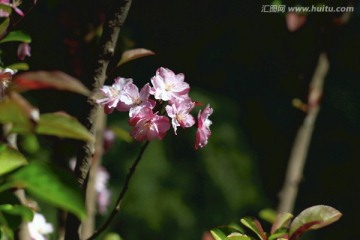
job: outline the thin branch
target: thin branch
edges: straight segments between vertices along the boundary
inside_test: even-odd
[[[149,143],[147,140],[140,150],[138,155],[128,172],[125,179],[122,189],[119,195],[114,208],[105,222],[97,231],[95,231],[93,235],[86,240],[89,240],[96,239],[99,235],[107,229],[114,218],[120,210],[122,201],[123,200],[128,189],[129,184],[132,177],[135,171],[137,166],[142,158],[143,154],[147,147]]]
[[[102,35],[99,42],[100,49],[99,50],[98,59],[96,62],[92,78],[93,79],[92,92],[94,94],[103,86],[107,76],[108,66],[110,61],[114,55],[115,48],[120,31],[124,23],[133,0],[116,0],[110,9],[110,13],[107,14],[108,19],[104,25]],[[85,191],[86,187],[86,179],[88,176],[90,166],[95,150],[95,144],[91,142],[88,142],[83,145],[78,153],[76,165],[74,173],[79,186]],[[85,111],[87,118],[82,122],[96,138],[96,120],[99,109],[90,95]],[[65,240],[75,240],[80,239],[78,231],[81,222],[73,215],[69,213],[66,226]]]
[[[315,123],[320,107],[320,102],[322,95],[324,82],[329,66],[327,57],[325,53],[321,53],[310,86],[310,93],[308,99],[307,114],[302,125],[298,131],[291,153],[289,160],[289,164],[287,169],[285,181],[282,189],[279,194],[280,202],[278,208],[278,212],[292,212],[294,207],[298,191],[300,181],[301,181],[308,151]]]

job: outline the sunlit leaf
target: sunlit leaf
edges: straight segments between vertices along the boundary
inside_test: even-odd
[[[19,167],[27,164],[27,161],[23,155],[18,151],[4,144],[0,143],[0,175],[2,175],[11,171]]]
[[[13,32],[9,32],[4,38],[0,40],[0,43],[9,42],[17,41],[18,42],[23,42],[30,43],[31,41],[31,36],[26,33],[22,31],[11,31]]]
[[[210,230],[211,235],[216,239],[214,240],[226,240],[227,236],[218,228],[213,228],[215,229]]]
[[[270,223],[274,223],[276,219],[277,213],[275,210],[271,209],[264,209],[259,212],[259,217],[264,220]]]
[[[23,150],[29,153],[36,153],[40,148],[40,146],[37,138],[35,134],[27,134],[23,136],[20,139],[21,146]]]
[[[6,31],[8,27],[10,22],[10,18],[7,18],[1,22],[0,27],[0,35],[4,34]]]
[[[21,218],[25,221],[32,221],[34,214],[33,210],[28,207],[24,206],[25,205],[21,205],[3,204],[5,205],[0,205],[0,211],[3,212],[13,215],[17,215],[22,217]]]
[[[94,137],[77,119],[63,112],[57,112],[53,113],[41,114],[40,119],[36,129],[36,133],[40,134],[49,135],[60,137],[76,139],[86,141],[94,141]]]
[[[28,133],[32,131],[38,118],[38,110],[32,106],[27,100],[20,95],[16,93],[11,93],[8,99],[3,99],[5,100],[0,101],[0,123],[11,123],[12,127],[11,131],[18,133]]]
[[[13,88],[19,90],[24,90],[45,89],[54,89],[73,92],[88,96],[90,92],[79,80],[63,72],[59,71],[35,71],[33,72],[27,72],[16,75],[13,79],[13,84],[14,82]]]
[[[251,240],[251,238],[245,235],[238,233],[233,233],[229,235],[228,235],[226,239],[229,240]]]
[[[6,68],[9,68],[13,70],[27,70],[29,69],[29,65],[27,63],[23,62],[18,62],[20,63],[15,63],[7,66]]]
[[[304,210],[296,217],[294,219],[290,226],[289,234],[290,236],[290,240],[295,240],[299,238],[305,231],[313,229],[318,229],[328,225],[338,220],[342,215],[339,211],[329,206],[323,205],[317,205]]]
[[[268,240],[278,240],[282,237],[287,237],[288,235],[288,228],[277,228],[279,229],[275,229],[277,230],[275,231],[269,236]]]
[[[121,236],[116,233],[107,233],[104,238],[104,240],[122,240]]]
[[[54,169],[49,166],[48,165],[36,162],[32,162],[32,163],[23,168],[11,175],[10,180],[15,185],[26,189],[29,193],[38,198],[64,210],[70,211],[81,219],[84,219],[86,215],[84,201],[76,182],[70,173],[67,172],[58,168]]]
[[[280,213],[278,214],[274,223],[272,226],[271,231],[271,233],[274,233],[277,229],[284,228],[289,228],[290,222],[292,220],[293,216],[292,214],[283,212],[285,213]]]
[[[136,59],[139,58],[147,56],[155,55],[156,54],[152,51],[147,49],[141,48],[136,48],[138,49],[133,49],[125,51],[123,53],[120,60],[117,65],[118,66],[119,66],[125,63]]]
[[[255,233],[256,233],[261,240],[267,240],[267,237],[259,221],[256,219],[252,217],[245,217],[240,220],[242,224],[243,224],[250,229]]]

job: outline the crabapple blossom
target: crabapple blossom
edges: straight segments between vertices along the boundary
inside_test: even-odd
[[[20,44],[19,45],[17,51],[17,55],[20,60],[24,60],[26,56],[30,57],[31,55],[31,49],[29,43],[24,42]]]
[[[108,114],[112,113],[113,111],[117,106],[120,101],[120,98],[124,87],[128,84],[132,83],[133,80],[130,78],[126,78],[118,77],[117,79],[116,77],[114,84],[111,85],[113,86],[104,86],[100,88],[101,93],[103,94],[103,98],[96,100],[97,104],[103,105],[104,107],[104,111]]]
[[[138,114],[138,115],[130,119],[129,123],[134,126],[130,134],[135,140],[139,141],[143,141],[146,139],[150,141],[154,139],[158,139],[161,140],[165,137],[166,133],[170,128],[170,124],[169,119],[165,116],[160,116],[152,112],[152,109],[148,108],[142,108]]]
[[[184,82],[184,76],[182,73],[176,74],[172,71],[166,68],[161,67],[156,71],[156,75],[150,79],[153,86],[151,89],[150,93],[154,95],[155,99],[164,100],[162,101],[167,101],[175,99],[181,99],[189,92],[190,88],[188,83]]]
[[[7,5],[13,8],[17,14],[23,17],[24,15],[23,11],[17,7],[21,4],[21,1],[19,0],[12,0],[12,3],[10,3],[10,0],[0,0],[1,5],[2,4]],[[8,17],[7,15],[6,17]],[[3,12],[2,13],[3,15]]]
[[[193,126],[195,123],[194,117],[190,114],[190,111],[194,108],[195,104],[194,102],[189,99],[188,100],[180,101],[176,101],[172,104],[165,107],[166,111],[168,115],[172,120],[172,126],[174,130],[175,135],[176,135],[177,127],[180,126],[183,128],[187,128]]]
[[[141,108],[146,107],[153,109],[156,103],[156,102],[150,99],[149,100],[150,92],[150,85],[148,84],[144,85],[144,87],[139,91],[136,85],[132,83],[130,83],[124,87],[123,92],[123,93],[120,98],[121,101],[118,103],[117,108],[120,111],[129,111],[129,114],[130,118],[134,116],[139,112]]]
[[[48,223],[43,215],[39,213],[35,213],[32,221],[27,224],[27,226],[31,240],[44,240],[48,239],[43,235],[45,235],[49,234],[53,232],[53,228],[52,224]]]
[[[106,169],[103,167],[99,167],[96,173],[95,180],[95,189],[97,193],[97,196],[98,210],[100,214],[104,214],[109,206],[111,193],[107,187],[107,184],[110,176]]]
[[[195,149],[201,148],[205,146],[208,142],[208,138],[209,138],[211,134],[210,125],[212,124],[211,120],[208,119],[211,114],[213,113],[213,109],[209,107],[211,106],[209,105],[207,105],[203,111],[200,110],[198,116],[197,128],[195,144]]]

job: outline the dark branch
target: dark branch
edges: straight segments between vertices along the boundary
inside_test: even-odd
[[[86,240],[91,240],[95,239],[103,232],[107,229],[114,218],[120,210],[122,201],[123,200],[128,189],[129,184],[132,177],[135,171],[137,166],[142,158],[143,154],[147,147],[150,141],[146,141],[146,142],[140,150],[138,155],[128,172],[126,176],[124,184],[116,202],[115,206],[107,219],[103,225],[96,231],[95,231],[93,235]]]
[[[100,50],[99,48],[98,58],[95,64],[94,71],[92,76],[93,82],[92,89],[92,93],[96,93],[103,85],[107,77],[107,72],[109,63],[113,56],[120,31],[123,25],[132,2],[132,0],[116,0],[109,11],[107,20],[103,28],[103,32],[99,42]],[[83,190],[86,189],[86,180],[94,153],[95,145],[93,142],[88,142],[83,144],[77,155],[77,160],[74,174],[79,185]],[[97,114],[99,110],[92,98],[90,96],[85,110],[87,118],[82,122],[96,138],[95,130]],[[78,231],[81,222],[73,215],[69,214],[66,225],[65,240],[75,240],[80,239]]]

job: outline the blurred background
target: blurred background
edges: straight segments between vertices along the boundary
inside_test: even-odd
[[[194,151],[195,130],[180,131],[176,137],[170,132],[163,142],[155,141],[151,143],[133,179],[122,209],[111,229],[127,240],[149,239],[200,240],[204,232],[216,226],[235,222],[247,215],[257,216],[259,211],[265,208],[276,209],[279,202],[278,194],[282,186],[291,149],[297,131],[306,114],[291,105],[294,98],[307,102],[308,89],[320,52],[326,52],[331,66],[325,80],[323,99],[313,135],[295,208],[294,215],[311,205],[324,204],[332,206],[343,212],[343,218],[331,226],[305,235],[303,239],[355,239],[358,235],[360,202],[360,123],[360,13],[358,1],[321,1],[328,6],[355,6],[355,11],[345,16],[339,13],[314,13],[289,20],[283,13],[261,13],[262,6],[272,3],[267,1],[221,0],[134,0],[118,44],[119,52],[132,48],[146,48],[154,51],[156,55],[136,60],[120,67],[110,74],[107,84],[111,84],[115,76],[131,77],[139,87],[148,82],[158,67],[168,67],[176,73],[185,73],[185,79],[191,86],[191,98],[214,107],[212,134],[208,146],[198,151]],[[41,0],[18,26],[32,36],[32,56],[28,61],[32,70],[62,70],[80,79],[87,85],[91,82],[92,63],[96,57],[96,34],[112,1]],[[114,202],[121,187],[125,174],[140,148],[140,144],[119,138],[104,156],[103,164],[110,174],[110,186]],[[42,112],[63,110],[81,119],[85,99],[74,94],[47,90],[25,93]],[[45,143],[52,161],[62,162],[71,157],[77,149],[71,141],[48,138]],[[126,113],[116,112],[108,117],[108,126],[129,130]],[[317,1],[299,1],[300,4],[315,4]],[[99,214],[97,221],[102,222],[105,218]]]

